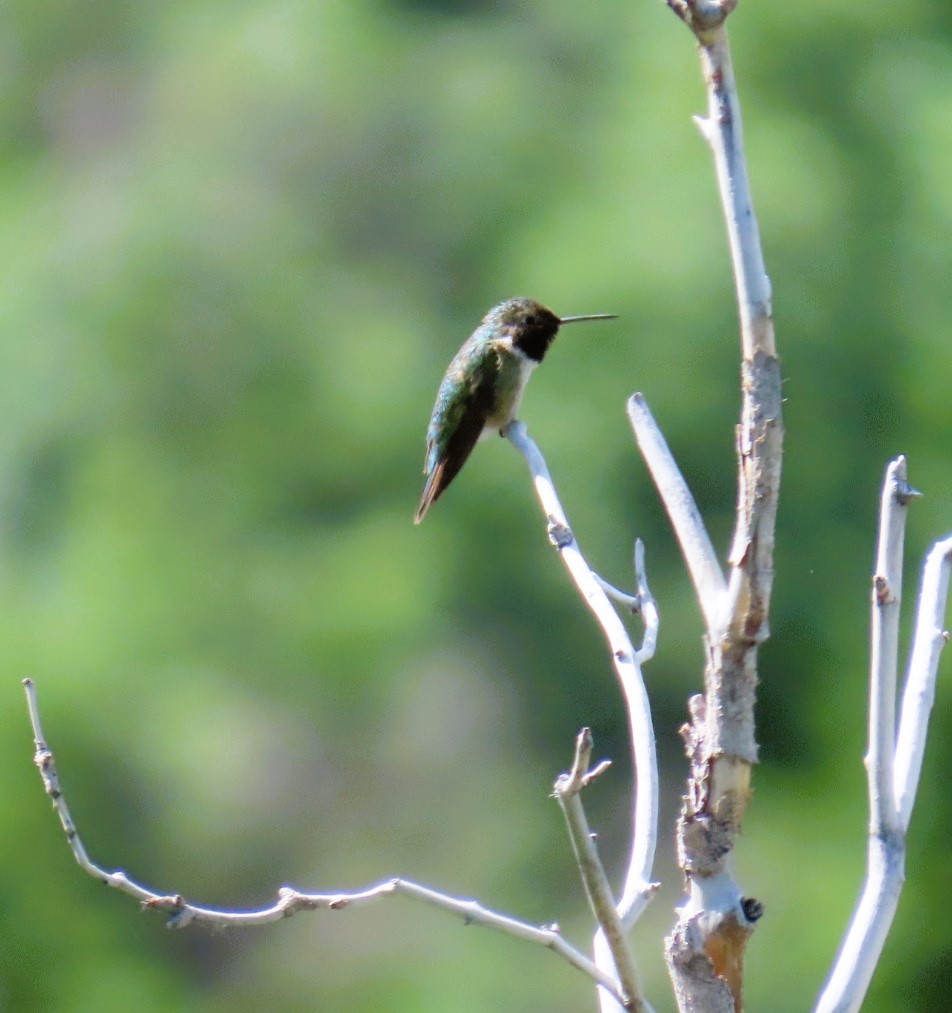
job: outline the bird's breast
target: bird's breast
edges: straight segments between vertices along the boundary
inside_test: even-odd
[[[537,363],[519,350],[510,346],[500,351],[499,357],[499,370],[493,407],[487,417],[480,439],[497,432],[516,418],[523,392],[530,376]]]

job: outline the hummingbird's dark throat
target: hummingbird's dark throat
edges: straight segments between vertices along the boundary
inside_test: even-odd
[[[541,314],[537,317],[531,316],[524,322],[522,326],[515,329],[512,338],[513,346],[519,349],[528,357],[538,363],[542,361],[559,328],[559,319],[553,315],[549,317]]]

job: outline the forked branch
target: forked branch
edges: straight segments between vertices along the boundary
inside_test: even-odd
[[[583,728],[577,737],[572,769],[558,778],[554,787],[554,794],[562,809],[590,907],[600,927],[600,935],[609,953],[627,1002],[625,1008],[641,1013],[651,1013],[651,1008],[645,1000],[624,925],[619,915],[597,847],[596,836],[591,832],[581,800],[581,794],[609,765],[609,761],[603,761],[594,768],[590,767],[593,745],[590,728]]]
[[[657,632],[658,614],[647,588],[643,566],[643,551],[636,547],[639,610],[646,627],[645,640],[639,652],[634,649],[623,623],[612,605],[606,585],[587,564],[569,525],[542,454],[521,422],[513,422],[505,431],[505,436],[525,457],[547,522],[549,539],[557,549],[579,591],[594,614],[606,637],[627,708],[636,781],[632,815],[632,844],[622,895],[616,906],[617,915],[624,929],[630,928],[654,893],[651,877],[657,838],[658,800],[658,780],[655,742],[649,702],[640,666],[641,659],[653,652]],[[613,964],[603,925],[595,941],[596,959],[603,971]],[[603,1011],[615,1008],[601,999]],[[631,987],[626,981],[625,987],[631,995]]]
[[[754,714],[758,646],[766,637],[773,576],[774,537],[782,455],[781,381],[773,328],[770,283],[765,268],[747,174],[739,104],[725,24],[736,0],[667,0],[697,38],[708,97],[708,114],[696,121],[712,152],[729,242],[737,298],[741,341],[741,418],[737,429],[738,481],[736,523],[724,579],[692,497],[641,395],[629,401],[629,415],[639,444],[672,521],[696,589],[706,627],[705,693],[691,701],[691,723],[682,729],[692,770],[678,826],[679,862],[688,880],[689,894],[665,950],[680,1009],[741,1009],[744,949],[762,905],[742,894],[734,879],[730,858],[750,793],[751,766],[757,761]]]
[[[952,561],[952,536],[935,544],[927,556],[921,583],[918,609],[897,735],[895,720],[899,614],[906,508],[919,493],[907,483],[905,458],[899,457],[888,466],[882,492],[877,558],[872,590],[872,629],[869,724],[869,744],[866,761],[870,804],[866,881],[854,916],[817,1007],[817,1013],[852,1013],[860,1009],[894,917],[904,879],[906,836],[918,785],[935,688],[940,652],[950,637],[944,626]]]

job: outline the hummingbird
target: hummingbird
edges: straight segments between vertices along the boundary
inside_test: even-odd
[[[479,440],[501,431],[514,420],[529,376],[544,357],[561,325],[589,320],[615,319],[614,313],[561,317],[537,301],[521,297],[507,300],[492,308],[450,362],[439,389],[427,432],[424,464],[425,486],[413,521],[418,524],[456,476]]]

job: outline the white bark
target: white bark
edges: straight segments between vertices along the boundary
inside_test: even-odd
[[[917,493],[907,484],[905,459],[900,457],[888,467],[881,502],[879,545],[874,579],[868,752],[867,767],[870,806],[866,880],[856,910],[827,983],[817,1002],[816,1013],[854,1013],[861,1007],[893,921],[905,877],[906,836],[918,786],[941,650],[950,637],[943,626],[952,566],[952,536],[936,544],[928,554],[922,577],[918,610],[897,735],[895,725],[895,712],[900,586],[906,505]]]

